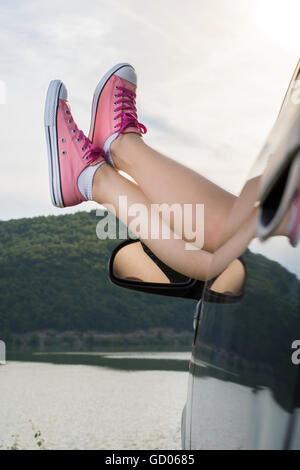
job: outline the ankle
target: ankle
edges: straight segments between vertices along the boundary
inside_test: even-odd
[[[110,174],[111,171],[115,171],[111,168],[111,166],[107,164],[103,164],[102,166],[97,169],[94,175],[92,183],[92,200],[99,203],[100,204],[104,201],[106,193],[106,184],[109,178]]]
[[[116,139],[112,142],[110,150],[113,161],[117,169],[121,170],[126,171],[130,170],[134,156],[133,146],[143,144],[143,140],[141,136],[135,133],[129,133],[125,134],[122,134]]]

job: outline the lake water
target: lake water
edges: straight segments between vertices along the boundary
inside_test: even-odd
[[[188,377],[188,362],[191,354],[187,352],[165,352],[163,353],[117,353],[55,354],[25,355],[13,357],[6,365],[0,367],[0,447],[5,448],[11,447],[16,440],[20,449],[38,449],[34,433],[40,430],[45,449],[162,449],[181,449],[180,427],[182,410],[186,400]]]

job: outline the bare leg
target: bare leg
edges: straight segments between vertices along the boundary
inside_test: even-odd
[[[145,214],[141,214],[140,223],[144,228],[139,235],[139,238],[165,263],[177,271],[189,277],[204,280],[208,278],[212,278],[223,271],[233,260],[244,252],[248,245],[255,235],[257,220],[257,210],[253,209],[249,218],[242,224],[237,232],[221,246],[213,254],[206,250],[190,251],[186,250],[186,243],[181,239],[177,239],[171,230],[169,239],[162,239],[161,234],[165,227],[166,223],[160,219],[160,235],[158,239],[149,238],[149,229],[151,226],[151,203],[147,197],[138,186],[124,178],[116,172],[108,165],[102,165],[96,172],[93,183],[93,199],[97,202],[104,205],[113,205],[116,211],[116,215],[126,224],[130,224],[135,216],[126,215],[126,220],[123,219],[124,214],[120,213],[119,206],[119,195],[127,195],[129,206],[136,203],[142,204],[147,210]],[[283,234],[288,218],[288,214],[276,233]]]
[[[111,147],[113,158],[117,168],[127,173],[141,186],[144,193],[152,203],[161,204],[166,203],[170,205],[175,203],[186,204],[191,204],[193,208],[193,226],[195,222],[195,212],[196,204],[204,204],[204,249],[213,252],[234,234],[238,228],[248,217],[252,210],[258,194],[259,178],[255,178],[247,182],[239,199],[199,174],[154,150],[144,143],[143,139],[135,134],[123,134],[113,142]],[[171,229],[176,230],[172,222]]]
[[[210,265],[212,254],[202,250],[196,251],[189,251],[185,250],[185,242],[180,239],[175,239],[174,233],[170,230],[170,239],[164,239],[160,236],[157,240],[149,237],[149,228],[151,225],[151,204],[148,198],[144,195],[139,186],[129,181],[121,176],[108,165],[102,165],[95,174],[93,182],[93,200],[109,208],[109,204],[113,206],[117,215],[123,223],[129,226],[135,217],[128,214],[124,214],[120,209],[119,204],[119,196],[127,195],[128,206],[138,203],[143,205],[147,210],[144,218],[140,217],[140,225],[144,227],[139,234],[135,233],[155,254],[159,258],[173,269],[192,278],[197,274],[199,278],[204,279]],[[196,267],[199,262],[200,253],[202,270],[198,272],[195,271]],[[160,218],[160,235],[164,229],[166,224]]]
[[[193,208],[193,218],[195,213],[196,204],[204,204],[205,219],[204,224],[204,248],[210,251],[214,251],[220,242],[219,238],[232,207],[235,201],[236,197],[192,170],[163,155],[146,145],[141,137],[135,134],[123,134],[112,143],[111,150],[117,168],[127,173],[141,186],[143,192],[153,204],[191,204]]]

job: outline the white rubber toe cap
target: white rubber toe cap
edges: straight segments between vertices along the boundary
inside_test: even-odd
[[[126,66],[125,66],[116,71],[115,74],[121,78],[126,80],[130,82],[135,85],[137,85],[137,76],[135,71],[133,67],[129,65],[128,65]]]

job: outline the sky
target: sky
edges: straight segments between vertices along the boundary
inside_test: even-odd
[[[299,57],[300,33],[299,25],[300,7],[298,0],[156,0],[150,2],[115,0],[42,0],[0,0],[0,94],[4,83],[6,88],[6,103],[0,105],[1,147],[0,172],[0,220],[90,210],[96,206],[92,202],[69,209],[56,209],[51,204],[49,193],[47,159],[43,122],[44,103],[48,85],[51,79],[61,79],[66,83],[74,117],[79,127],[88,133],[93,92],[103,74],[118,62],[130,62],[138,73],[138,107],[140,121],[148,126],[146,142],[158,150],[195,170],[235,194],[241,190],[275,119],[291,76]]]

